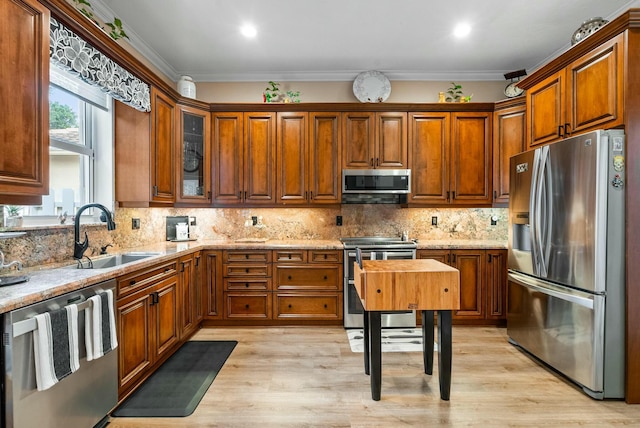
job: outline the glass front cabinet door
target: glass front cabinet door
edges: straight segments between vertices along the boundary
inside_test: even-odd
[[[185,106],[179,106],[178,112],[180,117],[179,124],[179,149],[180,161],[178,165],[179,170],[177,176],[179,177],[178,202],[193,204],[211,204],[210,173],[210,150],[206,143],[210,137],[210,125],[208,112]]]

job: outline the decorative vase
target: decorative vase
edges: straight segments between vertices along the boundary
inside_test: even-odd
[[[195,84],[190,76],[181,76],[179,80],[177,85],[179,93],[183,96],[190,98],[196,98],[196,88]]]
[[[23,223],[23,217],[21,216],[8,216],[6,219],[5,223],[5,227],[11,228],[18,227],[22,227]]]
[[[439,96],[438,101],[439,103],[443,103],[446,102],[445,93],[443,92],[439,92]]]

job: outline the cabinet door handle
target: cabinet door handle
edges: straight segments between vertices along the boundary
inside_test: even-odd
[[[181,264],[181,272],[184,272],[185,270],[185,264],[183,261]]]
[[[195,258],[195,266],[198,267],[199,265],[200,258],[199,256]]]
[[[374,165],[374,160],[372,157],[370,160],[370,166],[373,167]]]
[[[559,137],[563,137],[564,135],[563,133],[564,129],[562,125],[559,125],[558,128],[558,135]]]
[[[158,186],[154,185],[152,188],[153,196],[158,196]]]
[[[452,263],[456,263],[456,254],[454,254],[456,253],[452,254]]]
[[[446,200],[449,201],[450,199],[450,191],[447,191],[446,194]]]
[[[565,136],[567,136],[571,135],[571,128],[569,123],[565,123],[564,128],[564,132]]]
[[[211,200],[212,196],[212,195],[211,191],[208,191],[207,194],[207,199],[210,200]]]
[[[494,190],[493,192],[494,200],[497,200],[497,191]]]
[[[310,194],[310,198],[308,199],[313,200],[313,192],[311,191],[308,193]]]
[[[452,194],[452,200],[455,200],[455,191],[453,191]]]
[[[491,263],[492,261],[492,254],[488,254],[488,263]]]
[[[376,166],[379,166],[380,165],[379,158],[376,158]]]
[[[244,198],[246,201],[247,197],[247,193],[248,192],[244,191]]]

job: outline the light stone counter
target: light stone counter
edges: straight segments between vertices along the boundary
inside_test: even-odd
[[[157,255],[116,267],[101,269],[71,269],[63,267],[76,264],[72,259],[65,263],[25,269],[21,272],[10,271],[12,275],[27,275],[30,281],[0,288],[0,314],[89,286],[160,263],[200,250],[251,249],[264,249],[269,250],[295,248],[300,249],[339,250],[343,248],[342,243],[337,240],[271,240],[252,242],[257,240],[232,241],[228,240],[209,240],[182,242],[166,242],[128,249],[123,252],[153,252]],[[417,240],[418,249],[468,248],[473,249],[506,249],[506,242],[487,240]]]

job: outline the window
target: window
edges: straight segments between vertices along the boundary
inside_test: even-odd
[[[43,197],[42,206],[23,206],[24,225],[60,224],[60,217],[65,215],[70,219],[80,206],[97,201],[111,209],[113,205],[113,162],[112,101],[110,97],[98,89],[89,85],[72,75],[51,65],[51,83],[49,89],[50,125],[49,135],[50,139],[50,194]],[[83,213],[89,215],[92,213],[88,210]]]

